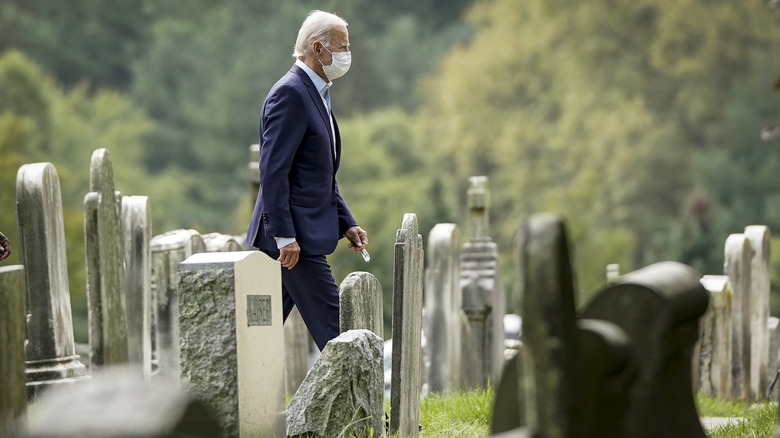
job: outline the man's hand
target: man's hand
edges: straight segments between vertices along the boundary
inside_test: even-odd
[[[8,257],[11,253],[10,241],[9,240],[6,236],[1,233],[0,234],[0,260],[3,260]]]
[[[347,239],[349,243],[348,246],[354,251],[358,252],[362,250],[367,246],[368,242],[367,233],[363,229],[358,226],[353,226],[347,230],[346,235]]]
[[[278,259],[282,266],[288,269],[292,269],[297,263],[299,259],[300,248],[297,242],[293,242],[281,248],[280,249],[280,255]]]

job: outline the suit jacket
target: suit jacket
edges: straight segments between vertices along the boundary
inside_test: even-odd
[[[247,243],[262,250],[278,252],[274,237],[295,237],[303,255],[323,255],[332,253],[348,229],[357,224],[344,201],[339,194],[335,176],[340,163],[341,143],[338,127],[334,116],[333,125],[335,132],[335,154],[329,114],[318,91],[304,70],[294,64],[290,71],[273,86],[263,104],[259,125],[260,143],[260,188],[247,233]]]

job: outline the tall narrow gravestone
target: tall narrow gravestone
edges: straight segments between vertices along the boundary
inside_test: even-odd
[[[704,275],[700,281],[709,294],[710,304],[700,323],[700,337],[694,354],[693,369],[693,374],[695,389],[708,396],[726,399],[730,397],[731,390],[732,330],[732,294],[730,284],[727,276],[719,275]]]
[[[745,228],[744,235],[751,244],[751,255],[750,318],[750,380],[751,394],[754,400],[760,400],[766,398],[768,385],[767,370],[769,362],[769,340],[768,331],[770,284],[770,235],[768,227],[760,225],[752,225]]]
[[[478,373],[482,385],[489,381],[497,382],[502,371],[504,354],[503,349],[504,341],[503,318],[505,311],[505,301],[504,290],[499,271],[496,243],[492,242],[489,233],[489,192],[487,188],[487,176],[470,177],[470,187],[468,191],[470,235],[469,240],[464,246],[461,254],[460,281],[462,292],[462,308],[468,318],[476,349],[474,353],[479,368]]]
[[[17,220],[19,231],[20,260],[25,267],[28,321],[27,325],[26,368],[28,397],[35,397],[41,389],[54,385],[72,383],[89,377],[75,350],[68,280],[66,252],[60,186],[56,170],[51,163],[36,163],[22,166],[17,173]]]
[[[184,387],[206,402],[222,421],[227,437],[285,436],[284,342],[282,324],[281,287],[281,269],[278,262],[257,251],[198,253],[179,264],[179,328],[181,352],[181,379]]]
[[[427,383],[431,392],[445,392],[456,388],[460,385],[461,363],[461,321],[459,316],[461,312],[462,298],[459,282],[459,242],[457,225],[449,223],[435,225],[429,234],[427,255],[428,265],[425,275],[425,299],[426,319],[424,325],[429,363]]]
[[[0,349],[3,353],[0,357],[0,411],[0,436],[7,438],[24,438],[24,421],[27,411],[27,405],[25,385],[25,355],[24,350],[26,313],[25,315],[24,268],[20,265],[0,267]]]
[[[114,190],[113,170],[109,154],[106,149],[98,149],[93,152],[91,164],[90,183],[90,191],[85,197],[85,233],[87,264],[87,291],[89,314],[89,327],[90,361],[93,368],[113,364],[128,363],[127,315],[125,297],[125,270],[123,230],[121,220],[121,195]]]
[[[751,249],[749,241],[744,234],[732,234],[726,239],[724,254],[724,273],[728,276],[732,289],[732,332],[731,395],[735,397],[751,398],[750,389],[750,326],[750,292]]]
[[[402,436],[418,436],[419,404],[421,392],[421,342],[422,322],[423,254],[422,237],[418,232],[417,216],[408,212],[404,217],[401,229],[397,231],[395,246],[392,332],[393,336],[391,394],[390,433],[395,432]]]
[[[122,198],[122,212],[125,242],[126,288],[128,355],[129,362],[136,366],[141,372],[145,379],[149,380],[151,376],[151,359],[152,355],[151,330],[152,305],[151,298],[151,215],[149,198],[145,196],[129,196]]]
[[[294,395],[304,380],[309,370],[309,342],[311,337],[297,307],[295,305],[285,321],[283,326],[285,345],[285,380],[286,394],[291,397]]]

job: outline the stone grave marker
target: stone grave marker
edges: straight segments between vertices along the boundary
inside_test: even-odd
[[[210,233],[202,235],[202,236],[207,252],[218,252],[241,251],[242,247],[238,240],[234,236],[218,233]]]
[[[25,429],[25,420],[27,413],[27,403],[25,381],[25,354],[24,349],[26,332],[25,327],[26,322],[24,276],[24,267],[20,265],[0,267],[0,349],[3,353],[0,357],[0,411],[0,436],[7,438],[22,438],[26,436]]]
[[[154,237],[151,242],[152,260],[152,319],[153,369],[158,374],[169,374],[179,376],[179,346],[178,301],[177,293],[178,275],[177,268],[178,264],[194,254],[207,251],[201,235],[196,231],[191,229],[170,231]]]
[[[309,344],[311,337],[296,305],[294,306],[283,325],[284,338],[285,342],[285,386],[287,395],[292,397],[298,389],[309,371]]]
[[[84,364],[80,362],[75,350],[69,289],[60,184],[55,167],[50,163],[35,163],[21,166],[17,174],[17,221],[19,232],[19,244],[20,260],[24,266],[28,319],[27,324],[26,369],[28,397],[35,398],[41,390],[50,386],[73,383],[88,378]]]
[[[91,161],[90,190],[85,197],[85,243],[87,263],[87,292],[89,315],[90,362],[93,369],[104,365],[128,363],[127,319],[125,287],[125,264],[123,231],[121,220],[121,195],[114,190],[113,169],[109,154],[106,149],[98,149],[93,152]]]
[[[415,214],[407,213],[404,217],[401,228],[397,232],[394,251],[393,317],[392,332],[393,345],[392,350],[390,433],[396,432],[402,436],[417,436],[419,432],[419,401],[422,387],[421,352],[423,276],[423,252],[422,237],[418,232],[418,222]]]
[[[503,285],[499,272],[497,248],[495,243],[491,241],[489,230],[489,192],[487,186],[487,176],[469,177],[470,185],[468,195],[470,232],[469,237],[461,252],[460,269],[460,284],[462,292],[462,307],[469,320],[476,350],[475,354],[479,371],[480,383],[484,385],[489,381],[495,382],[499,379],[504,360],[504,341],[503,318],[506,306]]]
[[[746,227],[744,231],[745,238],[751,243],[750,286],[750,387],[753,400],[760,400],[766,398],[768,385],[767,372],[769,361],[769,341],[767,327],[769,315],[770,277],[770,235],[768,227],[761,225],[752,225]]]
[[[425,274],[425,302],[426,316],[424,327],[429,363],[427,383],[429,391],[442,393],[460,387],[460,381],[462,356],[461,345],[461,322],[459,315],[462,311],[462,298],[459,281],[459,250],[460,245],[457,226],[451,223],[435,224],[429,235],[427,256],[428,264]],[[473,355],[464,355],[470,359]]]
[[[282,325],[281,286],[281,271],[278,263],[259,251],[197,253],[179,264],[179,328],[181,351],[181,379],[183,386],[206,402],[221,420],[227,437],[250,436],[285,436],[284,342]]]
[[[145,196],[128,196],[122,198],[122,213],[125,241],[126,288],[125,286],[127,314],[128,362],[136,365],[147,380],[151,378],[152,369],[151,364],[152,354],[151,331],[152,306],[151,293],[151,215],[149,198]]]
[[[385,430],[382,353],[383,349],[382,339],[371,331],[364,329],[346,331],[328,342],[314,366],[291,401],[287,410],[288,436],[316,436],[325,437],[348,436],[385,436]]]
[[[744,234],[731,234],[726,240],[724,252],[724,273],[728,276],[732,291],[732,351],[731,374],[731,396],[751,399],[750,356],[750,329],[751,325],[750,318],[751,258],[751,247],[749,241]]]
[[[350,273],[341,283],[339,295],[340,301],[340,332],[343,333],[349,330],[366,329],[383,339],[383,294],[381,285],[373,274],[359,271]]]
[[[732,292],[727,276],[719,275],[704,275],[701,280],[702,285],[708,292],[710,299],[709,307],[701,319],[699,340],[694,352],[693,367],[693,377],[696,390],[709,396],[725,399],[729,398],[731,393],[732,327]]]

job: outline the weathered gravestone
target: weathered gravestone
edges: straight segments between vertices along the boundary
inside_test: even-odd
[[[395,245],[393,297],[392,337],[393,341],[392,351],[390,433],[396,432],[402,436],[417,436],[419,432],[419,401],[421,393],[421,352],[423,273],[423,254],[422,237],[418,232],[417,216],[408,212],[404,217],[401,229],[397,231]]]
[[[635,438],[684,437],[688,438],[705,436],[695,408],[691,377],[692,350],[699,333],[699,319],[708,306],[709,295],[700,282],[700,275],[688,266],[673,262],[661,262],[622,276],[620,281],[601,292],[585,307],[582,317],[612,322],[629,336],[631,359],[637,370],[637,380],[631,383],[627,410],[623,418],[624,436]]]
[[[87,263],[87,291],[89,318],[90,362],[93,370],[104,365],[128,363],[127,316],[125,298],[125,274],[123,230],[121,220],[121,195],[114,190],[113,170],[109,154],[106,149],[99,149],[94,151],[91,159],[90,190],[85,197],[85,244]]]
[[[766,398],[768,385],[767,372],[769,360],[769,342],[767,326],[769,316],[770,276],[770,235],[768,227],[760,225],[752,225],[745,228],[744,235],[751,245],[750,288],[750,376],[750,387],[753,400],[760,400]]]
[[[770,317],[768,321],[768,328],[770,341],[768,374],[767,379],[769,383],[768,392],[768,397],[773,400],[780,400],[780,327],[780,319],[776,317]]]
[[[469,320],[476,350],[474,352],[478,369],[479,383],[483,385],[490,381],[495,383],[499,379],[504,360],[504,341],[503,318],[505,311],[505,296],[498,265],[497,246],[491,239],[489,233],[489,192],[487,188],[487,176],[470,177],[470,187],[468,191],[470,233],[468,242],[464,245],[461,255],[460,267],[462,298],[462,307]]]
[[[712,397],[727,399],[731,396],[732,322],[732,294],[730,285],[726,276],[718,275],[705,275],[700,281],[709,294],[710,302],[708,309],[701,319],[699,340],[694,351],[693,368],[693,380],[697,391]]]
[[[154,384],[149,383],[134,369],[115,367],[104,367],[91,381],[65,391],[60,389],[46,393],[31,415],[29,438],[189,438],[213,438],[221,436],[220,426],[213,412],[203,403],[181,389],[176,379],[172,377],[158,379]]]
[[[234,236],[218,233],[210,233],[202,235],[202,236],[207,252],[220,252],[241,251],[242,247],[238,240]]]
[[[0,267],[0,349],[3,353],[0,357],[0,411],[0,436],[7,438],[23,438],[25,434],[25,420],[27,412],[27,406],[25,382],[25,351],[24,353],[26,316],[25,309],[24,268],[20,265]]]
[[[373,274],[366,272],[352,272],[341,282],[339,295],[340,305],[340,333],[350,330],[366,329],[374,333],[381,338],[383,337],[383,294],[381,285]]]
[[[724,272],[728,276],[732,291],[732,332],[731,393],[733,397],[751,398],[750,381],[751,359],[750,348],[750,298],[751,247],[749,241],[744,234],[731,234],[726,240],[724,252]]]
[[[382,354],[383,343],[381,338],[369,330],[359,329],[346,331],[328,342],[314,366],[291,401],[287,411],[288,436],[310,436],[325,437],[348,436],[384,436],[385,429]]]
[[[66,384],[89,378],[75,351],[69,289],[60,186],[56,170],[50,162],[22,165],[17,174],[17,221],[19,232],[20,259],[25,267],[25,277],[28,320],[27,324],[26,369],[28,397],[35,397],[40,390],[53,385]]]
[[[152,260],[152,318],[153,368],[159,374],[179,375],[179,344],[178,299],[177,293],[178,275],[177,268],[178,264],[194,254],[207,251],[201,235],[195,230],[188,229],[170,231],[154,237],[151,242]]]
[[[207,403],[221,420],[226,437],[266,436],[285,436],[284,402],[284,345],[282,324],[281,287],[281,271],[278,263],[259,251],[197,253],[179,264],[178,294],[181,380],[185,387]]]
[[[294,395],[305,378],[309,370],[309,343],[311,336],[301,316],[297,306],[294,306],[284,323],[283,327],[285,346],[285,382],[286,394],[291,397]]]
[[[425,274],[425,317],[424,327],[428,357],[428,376],[427,380],[430,392],[445,392],[460,387],[461,364],[465,360],[472,360],[471,366],[475,367],[473,354],[463,354],[461,347],[461,334],[462,295],[459,282],[459,244],[458,230],[455,224],[436,224],[429,234],[427,255],[428,265]]]
[[[122,198],[122,213],[125,241],[126,291],[128,356],[128,361],[136,366],[147,380],[151,378],[152,369],[151,364],[152,354],[151,331],[152,306],[151,293],[151,215],[149,198],[145,196],[130,196]]]

